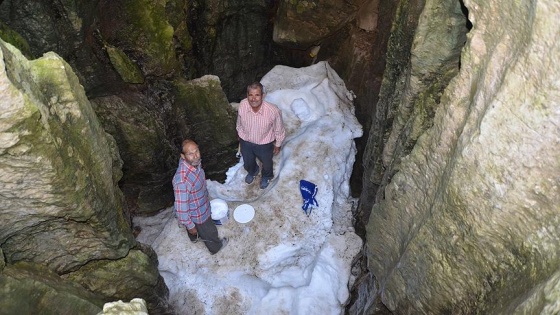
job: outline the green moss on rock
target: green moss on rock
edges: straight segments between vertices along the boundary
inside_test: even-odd
[[[233,113],[225,96],[221,88],[219,78],[212,76],[206,76],[192,81],[180,80],[175,80],[177,104],[185,110],[183,114],[184,118],[188,120],[196,133],[206,134],[213,138],[218,145],[229,144],[232,139],[232,135],[236,135]]]
[[[136,64],[122,51],[119,49],[111,46],[107,46],[106,50],[109,56],[111,62],[113,66],[119,74],[121,76],[122,80],[128,83],[143,83],[144,79],[140,70]]]
[[[118,260],[102,260],[92,262],[84,266],[77,271],[64,276],[64,278],[79,283],[87,289],[100,295],[106,300],[110,301],[119,300],[130,300],[137,297],[143,298],[151,305],[150,309],[154,309],[157,302],[163,302],[159,300],[167,295],[167,288],[157,270],[157,262],[151,257],[140,250],[131,250],[126,257]],[[114,280],[119,278],[119,282]]]
[[[198,79],[189,81],[182,79],[174,80],[175,101],[173,110],[181,137],[188,137],[194,139],[203,148],[203,155],[205,159],[205,168],[207,172],[207,177],[218,180],[233,163],[234,153],[237,146],[237,134],[235,128],[235,122],[236,116],[223,91],[218,77],[209,75]]]
[[[9,43],[17,48],[29,59],[33,58],[30,47],[28,43],[21,35],[10,28],[5,24],[0,21],[0,36],[5,42]]]
[[[102,309],[104,302],[100,297],[88,291],[77,284],[61,278],[56,274],[44,267],[30,263],[18,263],[18,264],[6,267],[0,275],[0,313],[5,314],[51,314],[55,315],[62,314],[98,314]]]
[[[165,74],[173,72],[177,64],[173,42],[174,29],[167,21],[165,6],[158,1],[150,0],[145,0],[135,1],[129,0],[124,2],[124,6],[126,23],[126,28],[121,32],[120,39],[128,43],[128,45],[137,49],[139,54],[144,56],[143,64],[145,73],[150,74]]]

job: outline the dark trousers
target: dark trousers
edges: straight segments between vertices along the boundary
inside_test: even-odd
[[[262,165],[262,177],[265,178],[269,178],[269,179],[273,177],[273,159],[274,141],[268,144],[260,145],[256,144],[240,139],[241,149],[241,154],[243,158],[244,164],[245,169],[249,174],[256,175],[257,171],[257,158],[261,161]]]
[[[203,241],[209,251],[213,254],[217,253],[222,247],[222,242],[219,238],[218,232],[214,222],[210,217],[207,221],[201,224],[195,224],[198,234],[199,241]],[[191,241],[195,241],[197,237],[196,235],[191,235],[189,232],[188,234]]]

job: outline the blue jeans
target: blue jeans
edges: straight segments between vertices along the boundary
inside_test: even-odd
[[[261,161],[262,165],[262,177],[270,179],[274,176],[273,173],[273,158],[274,142],[262,145],[256,144],[240,139],[241,151],[244,163],[244,167],[247,172],[252,175],[256,175],[257,171],[257,158]]]

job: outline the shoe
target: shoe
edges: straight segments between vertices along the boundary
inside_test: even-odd
[[[260,170],[258,166],[257,167],[256,172],[253,174],[247,174],[246,179],[245,177],[245,181],[247,184],[251,184],[254,180],[254,179],[259,172],[259,170]]]
[[[269,184],[271,179],[269,178],[264,178],[264,176],[261,180],[260,187],[260,189],[264,189],[267,188]]]
[[[210,254],[213,255],[214,255],[219,252],[227,246],[228,242],[228,238],[227,237],[223,237],[225,238],[222,238],[221,243],[222,241],[222,245],[221,248],[215,253]]]
[[[221,250],[227,246],[229,239],[227,237],[223,237],[225,238],[222,238],[222,247],[219,249]]]

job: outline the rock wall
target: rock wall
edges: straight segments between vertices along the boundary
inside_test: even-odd
[[[124,163],[121,183],[130,213],[152,213],[166,207],[173,201],[170,182],[179,154],[178,147],[184,137],[191,137],[200,142],[213,142],[218,140],[222,145],[220,159],[206,161],[205,167],[210,178],[223,181],[225,170],[234,163],[237,140],[235,131],[230,134],[226,144],[223,140],[224,136],[214,140],[208,135],[193,134],[191,126],[180,129],[184,122],[192,119],[187,113],[177,117],[175,108],[195,105],[183,103],[185,98],[177,93],[175,82],[182,80],[188,81],[209,74],[218,76],[222,85],[218,95],[237,101],[244,97],[246,84],[260,78],[277,63],[283,63],[291,57],[272,41],[272,25],[269,20],[273,7],[271,2],[230,0],[226,1],[202,0],[192,1],[180,0],[158,1],[151,0],[133,1],[96,0],[75,2],[58,0],[42,1],[37,0],[22,2],[7,0],[0,2],[0,35],[26,52],[29,59],[51,51],[55,52],[72,66],[99,116],[104,129],[115,138]],[[210,113],[230,107],[226,103],[200,103],[195,106],[207,108]],[[223,126],[234,121],[229,117],[224,122],[217,115],[211,120]]]
[[[100,277],[87,277],[87,281],[78,279],[74,283],[79,287],[89,283],[90,294],[75,293],[91,302],[84,302],[84,307],[90,308],[101,301],[117,300],[121,296],[143,297],[156,309],[164,309],[167,289],[157,271],[157,259],[134,240],[123,206],[123,196],[117,184],[122,174],[120,170],[122,163],[114,140],[102,128],[72,68],[56,54],[48,53],[36,60],[29,61],[14,47],[0,40],[0,92],[1,96],[0,145],[0,241],[6,273],[0,274],[0,289],[7,294],[2,294],[0,304],[13,306],[13,302],[30,303],[25,297],[31,291],[52,295],[43,289],[52,281],[60,283],[60,288],[68,286],[68,282],[56,276],[63,275],[67,278],[80,274],[88,275],[96,271],[102,272],[109,281],[104,282]],[[41,302],[41,306],[57,314],[69,308],[75,298],[62,295],[58,300]],[[127,279],[134,279],[136,286],[116,287],[120,281],[127,283]],[[46,268],[53,274],[41,281],[42,268]],[[14,278],[25,282],[33,287],[13,285]],[[111,262],[112,268],[103,269],[100,264]]]
[[[318,1],[279,1],[278,9],[276,13],[273,36],[274,42],[284,45],[296,47],[300,49],[307,49],[314,45],[319,45],[326,38],[345,26],[349,21],[354,19],[357,8],[352,2],[344,1],[320,0]]]
[[[365,158],[373,161],[365,168],[362,207],[373,204],[367,227],[367,265],[371,274],[357,291],[362,294],[351,310],[359,314],[380,312],[377,301],[383,303],[389,312],[397,314],[555,314],[559,312],[560,236],[559,222],[560,116],[560,88],[557,71],[553,65],[560,55],[560,3],[551,0],[516,2],[497,0],[493,1],[465,1],[463,10],[455,1],[401,2],[388,50],[387,70],[378,104],[377,119],[391,123],[385,138],[371,134]],[[405,26],[415,31],[411,41],[397,42]],[[472,24],[458,64],[456,59],[463,41],[461,28],[468,27]],[[374,199],[366,196],[371,192],[375,180],[380,188]],[[459,17],[466,8],[469,20],[465,24]],[[414,9],[421,14],[410,14]]]
[[[328,60],[356,94],[356,112],[366,131],[371,127],[370,115],[376,102],[384,66],[384,48],[396,3],[373,0],[341,1],[333,0],[316,1],[176,0],[156,1],[152,0],[134,1],[95,0],[75,2],[58,0],[4,1],[0,2],[0,35],[32,58],[53,50],[74,68],[105,129],[115,138],[124,163],[121,183],[130,213],[147,213],[158,211],[172,203],[169,180],[173,173],[181,137],[195,137],[190,126],[180,129],[192,117],[175,115],[173,108],[184,106],[182,96],[175,94],[175,82],[194,79],[207,75],[217,75],[227,100],[236,102],[245,97],[245,88],[248,83],[259,79],[275,65],[306,66],[320,60]],[[233,158],[236,145],[236,134],[232,133],[226,146],[221,149],[221,159],[206,161],[205,167],[211,179],[222,180],[224,171],[235,162]],[[367,140],[366,135],[357,141],[359,153],[352,182],[353,191],[361,191],[361,154]],[[222,109],[220,104],[204,103],[210,113]],[[205,137],[195,139],[204,143],[218,140]],[[232,121],[219,121],[217,115],[213,120],[226,125]],[[147,136],[147,141],[140,141],[141,136]]]
[[[242,98],[246,82],[260,77],[276,63],[291,61],[292,67],[327,59],[356,94],[356,112],[367,134],[357,142],[366,145],[363,162],[357,157],[357,179],[363,174],[363,187],[357,219],[359,232],[367,230],[367,266],[369,270],[356,289],[352,312],[372,313],[384,307],[395,313],[554,313],[558,308],[558,218],[558,76],[554,71],[558,54],[559,4],[553,0],[514,2],[503,0],[481,1],[363,0],[341,3],[334,1],[156,1],[23,1],[0,0],[0,20],[0,33],[32,57],[54,50],[73,66],[104,128],[115,140],[105,135],[89,111],[78,115],[66,105],[67,90],[57,97],[61,83],[34,85],[29,78],[16,89],[10,88],[26,76],[19,72],[3,76],[1,156],[18,156],[17,162],[4,163],[2,194],[6,229],[0,229],[4,269],[9,270],[23,261],[40,262],[71,280],[84,281],[84,267],[113,269],[107,262],[89,265],[90,259],[136,257],[137,249],[151,257],[138,262],[149,266],[156,260],[144,249],[139,249],[127,230],[128,216],[124,208],[116,183],[120,180],[130,209],[148,212],[167,206],[172,198],[168,185],[178,154],[176,146],[183,137],[201,136],[209,132],[184,121],[222,119],[223,127],[233,122],[223,111],[223,93],[213,85],[198,97],[190,89],[198,84],[188,81],[208,73],[218,76],[228,99]],[[60,58],[48,53],[45,58],[21,63],[47,70],[31,72],[35,78],[70,71],[66,63],[42,66]],[[219,138],[222,147],[216,149],[217,156],[234,156],[235,134],[228,141],[220,134],[197,140],[210,143]],[[284,45],[301,50],[281,50],[272,40],[272,21],[276,21],[276,35],[289,34],[291,25],[302,25],[301,38],[278,36]],[[80,132],[64,129],[75,124],[95,129],[92,144]],[[28,192],[29,177],[45,189],[28,193],[32,198],[17,198]],[[33,98],[14,91],[39,86]],[[333,6],[343,13],[323,25],[323,17],[332,16]],[[130,259],[117,266],[134,270],[137,259]],[[3,47],[4,61],[9,66],[13,53]],[[217,174],[223,165],[215,164],[205,168]],[[61,244],[71,236],[78,235],[76,244]],[[41,213],[15,210],[45,207]],[[63,249],[60,253],[46,250],[56,245]],[[27,144],[9,150],[16,140]],[[83,282],[86,287],[96,291],[99,286]],[[80,85],[70,74],[73,87]]]

